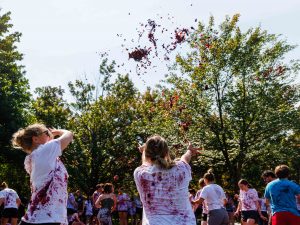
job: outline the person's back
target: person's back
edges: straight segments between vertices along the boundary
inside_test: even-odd
[[[114,206],[114,200],[108,194],[105,198],[100,201],[101,203],[101,208],[99,210],[98,215],[97,215],[99,220],[102,225],[112,225],[111,215],[113,206]]]
[[[270,205],[273,213],[284,211],[291,212],[296,215],[300,216],[300,214],[297,209],[295,195],[297,195],[296,189],[300,191],[300,187],[296,184],[293,182],[286,179],[276,179],[268,184],[266,188],[266,197],[271,199],[271,203]]]
[[[161,224],[171,224],[178,220],[183,224],[195,224],[195,219],[189,199],[188,186],[191,179],[191,169],[189,165],[179,160],[174,167],[168,170],[160,169],[156,166],[141,166],[136,169],[134,175],[138,189],[139,189],[141,200],[143,204],[145,216],[147,217],[149,221],[155,221],[157,217]],[[150,224],[159,224],[154,222]]]
[[[4,208],[18,208],[17,201],[18,198],[19,200],[19,197],[17,193],[17,192],[12,189],[8,188],[5,188],[5,189],[1,191],[0,196],[0,198],[4,198],[5,199],[4,202]]]
[[[191,179],[191,168],[188,163],[189,163],[193,155],[197,155],[198,148],[194,148],[190,142],[186,153],[182,155],[180,161],[174,162],[170,157],[168,145],[164,138],[163,138],[158,135],[155,135],[147,139],[146,143],[142,146],[139,149],[142,154],[142,165],[134,170],[134,178],[143,206],[143,216],[142,225],[168,225],[172,224],[181,225],[196,225],[196,220],[189,199],[188,185]]]
[[[288,166],[284,165],[276,166],[275,173],[278,178],[267,185],[265,192],[265,197],[270,204],[272,212],[272,225],[283,225],[281,224],[290,225],[300,225],[300,214],[297,208],[295,195],[299,200],[300,196],[300,186],[293,182],[288,180],[289,174],[289,170]]]

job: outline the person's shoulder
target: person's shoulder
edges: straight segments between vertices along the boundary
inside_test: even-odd
[[[272,181],[267,184],[266,189],[270,189],[271,188],[278,183],[283,182],[279,179],[276,179]]]
[[[140,172],[145,172],[146,171],[151,167],[147,165],[142,164],[144,165],[142,165],[138,167],[134,170],[134,174]]]
[[[201,192],[204,192],[210,189],[211,189],[211,184],[204,186],[201,190]]]
[[[14,189],[8,188],[8,190],[11,194],[12,193],[16,194],[17,193]]]
[[[257,193],[257,190],[254,188],[250,188],[250,190],[249,188],[250,192]]]
[[[187,163],[181,160],[177,160],[173,161],[175,162],[175,167],[179,169],[191,169],[190,165]]]

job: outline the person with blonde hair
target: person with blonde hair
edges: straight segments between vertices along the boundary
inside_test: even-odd
[[[18,208],[21,203],[21,201],[16,191],[10,188],[7,187],[9,186],[5,183],[7,182],[2,182],[2,183],[0,186],[1,191],[0,192],[0,207],[3,203],[4,205],[4,209],[2,215],[1,221],[1,225],[5,225],[8,223],[9,219],[11,220],[10,224],[12,225],[16,225],[17,224],[18,214]]]
[[[33,124],[14,133],[12,141],[14,147],[20,148],[28,154],[24,161],[25,169],[30,176],[31,192],[31,198],[26,213],[21,220],[20,225],[37,224],[47,224],[51,223],[52,225],[67,224],[67,188],[68,174],[65,167],[59,158],[67,147],[71,142],[73,138],[72,132],[61,129],[48,129],[44,124]],[[52,139],[57,136],[59,138]]]
[[[191,179],[191,168],[189,164],[192,156],[196,155],[199,149],[193,147],[190,143],[185,154],[183,154],[180,160],[176,161],[171,160],[168,145],[165,139],[158,135],[154,135],[148,139],[144,145],[139,147],[139,149],[142,154],[142,165],[135,169],[134,174],[134,179],[144,208],[142,223],[144,225],[167,225],[171,224],[184,225],[195,225],[196,223],[195,217],[189,199],[189,183]]]

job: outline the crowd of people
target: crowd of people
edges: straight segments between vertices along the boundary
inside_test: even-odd
[[[221,186],[215,183],[215,177],[211,169],[199,180],[199,190],[189,189],[192,178],[192,172],[189,164],[193,156],[197,155],[201,149],[196,147],[189,143],[186,151],[178,160],[172,160],[170,156],[167,141],[159,135],[150,136],[139,149],[141,153],[142,165],[135,169],[133,176],[138,194],[131,196],[120,187],[115,194],[113,183],[98,184],[95,189],[83,196],[80,190],[68,193],[67,188],[68,174],[66,168],[59,158],[73,139],[72,132],[61,129],[50,129],[42,124],[33,124],[16,132],[13,136],[12,142],[15,147],[19,147],[28,154],[25,159],[25,169],[30,176],[31,196],[27,209],[20,221],[20,225],[29,225],[33,224],[54,225],[64,224],[75,225],[110,225],[115,224],[126,225],[130,223],[136,225],[234,225],[235,221],[240,221],[242,225],[264,225],[268,224],[277,225],[300,225],[300,186],[295,182],[289,180],[289,167],[285,165],[276,166],[275,171],[264,171],[261,177],[267,185],[263,194],[258,192],[247,180],[242,179],[238,182],[239,194],[225,192]],[[16,225],[18,221],[18,210],[21,200],[16,192],[3,182],[0,187],[0,206],[4,205],[1,216],[1,225],[11,224]]]

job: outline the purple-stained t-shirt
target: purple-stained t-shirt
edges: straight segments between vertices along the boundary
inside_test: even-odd
[[[65,167],[58,157],[60,156],[62,152],[59,140],[52,140],[40,146],[29,155],[25,159],[24,165],[26,170],[30,175],[31,189],[31,197],[26,214],[22,217],[22,221],[29,223],[55,223],[68,224],[66,208],[67,202],[67,186],[68,174]]]
[[[248,189],[248,191],[246,191],[240,190],[239,200],[240,200],[242,208],[241,209],[242,211],[257,210],[256,202],[259,200],[257,191],[254,189]]]
[[[19,197],[17,193],[17,192],[12,189],[8,188],[6,188],[0,192],[0,198],[3,198],[4,200],[4,208],[18,208],[16,201],[16,200],[20,198]]]
[[[161,169],[154,165],[143,165],[137,168],[134,172],[134,179],[144,208],[143,219],[143,225],[170,225],[168,224],[177,225],[195,225],[196,223],[195,217],[189,200],[188,186],[191,179],[191,169],[189,165],[182,161],[177,161],[175,166],[168,170]]]
[[[128,211],[128,206],[127,201],[131,200],[130,199],[129,196],[125,193],[121,193],[123,194],[118,194],[117,199],[117,210],[120,211]]]

